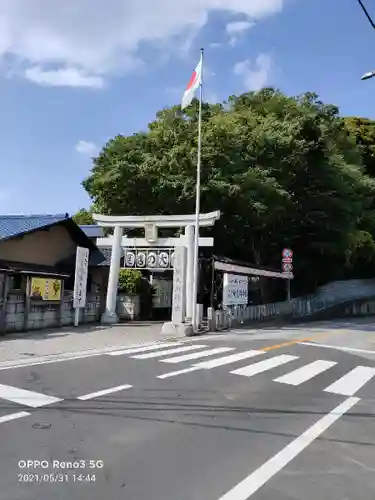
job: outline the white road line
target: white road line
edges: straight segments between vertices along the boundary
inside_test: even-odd
[[[352,370],[325,389],[323,390],[326,392],[347,396],[352,396],[360,389],[370,380],[375,376],[375,368],[368,367],[364,366],[358,366]]]
[[[226,347],[219,347],[221,348],[216,348],[205,351],[202,351],[176,357],[161,360],[161,362],[166,363],[179,363],[203,357],[207,357],[222,353],[231,351],[235,349],[236,348]]]
[[[257,356],[264,353],[263,351],[248,350],[243,352],[237,353],[223,357],[212,360],[200,362],[194,365],[199,368],[206,369],[211,369],[216,367],[225,365],[233,363],[242,360]]]
[[[177,348],[163,351],[159,352],[154,352],[132,356],[131,357],[131,358],[138,359],[147,359],[165,356],[172,354],[178,354],[176,353],[191,351],[196,349],[200,349],[208,347],[207,345],[193,345],[189,346],[181,347]]]
[[[281,365],[282,365],[299,358],[297,356],[285,355],[280,355],[269,359],[264,360],[260,362],[243,367],[230,372],[230,373],[249,377],[266,371]]]
[[[309,428],[280,451],[233,488],[218,500],[247,500],[279,472],[295,458],[316,439],[360,401],[360,399],[351,397],[346,400],[330,412],[325,415]]]
[[[355,352],[369,354],[375,354],[375,350],[368,350],[355,348],[336,346],[332,345],[322,344],[310,342],[300,342],[299,344],[317,347],[319,347],[337,350],[348,352]]]
[[[3,399],[34,408],[36,408],[62,401],[61,399],[32,391],[17,388],[12,386],[4,385],[0,384],[0,399]]]
[[[172,372],[168,372],[168,373],[157,376],[157,378],[162,379],[164,379],[176,376],[182,374],[191,372],[199,370],[200,368],[199,368],[195,366],[191,367]]]
[[[0,417],[0,423],[2,423],[25,417],[31,415],[30,413],[22,411],[23,412],[19,412],[10,414]]]
[[[323,372],[327,370],[337,364],[336,362],[323,360],[317,360],[304,366],[274,380],[276,382],[290,385],[297,386],[305,382]]]
[[[113,356],[119,356],[129,354],[134,354],[144,352],[152,351],[165,348],[170,347],[181,345],[182,344],[178,342],[174,342],[174,343],[155,344],[151,345],[120,350],[107,353],[108,355]]]
[[[106,389],[92,393],[90,393],[76,398],[83,401],[92,399],[105,395],[110,394],[124,390],[132,388],[132,385],[131,385],[125,384],[127,385],[121,385],[119,386]]]

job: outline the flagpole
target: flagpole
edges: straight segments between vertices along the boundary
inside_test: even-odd
[[[194,268],[192,298],[192,326],[195,333],[198,329],[197,312],[198,278],[199,280],[199,230],[200,208],[201,173],[201,156],[202,134],[202,112],[203,90],[203,55],[204,51],[202,47],[201,52],[201,76],[199,88],[199,103],[198,126],[198,145],[197,158],[196,181],[196,202],[195,206],[196,210],[195,215],[194,247],[194,258],[193,262]]]

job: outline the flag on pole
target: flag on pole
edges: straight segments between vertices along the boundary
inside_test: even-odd
[[[183,109],[190,105],[194,97],[196,91],[201,83],[202,79],[202,56],[192,75],[189,82],[184,94],[182,100],[181,108]]]

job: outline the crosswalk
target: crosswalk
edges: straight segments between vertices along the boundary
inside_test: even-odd
[[[192,362],[191,366],[157,375],[157,378],[163,380],[187,374],[201,370],[209,370],[222,367],[228,367],[230,374],[243,377],[251,378],[263,373],[270,372],[275,369],[292,366],[287,372],[272,381],[277,383],[297,387],[330,370],[339,364],[335,361],[320,359],[295,367],[302,359],[298,356],[285,354],[271,355],[267,351],[257,350],[248,350],[236,352],[234,347],[225,346],[213,348],[207,345],[201,344],[186,345],[186,343],[174,344],[173,349],[164,349],[171,345],[160,343],[138,349],[136,353],[125,349],[114,354],[117,356],[131,354],[131,358],[138,360],[146,360],[153,359],[166,364],[175,364]],[[338,379],[333,381],[328,387],[322,388],[323,392],[345,396],[353,396],[375,377],[375,368],[367,366],[357,366]],[[231,365],[240,364],[247,363],[233,370]],[[223,357],[217,355],[231,352]],[[200,361],[204,358],[212,359]],[[253,362],[248,364],[249,359]]]
[[[350,368],[335,380],[329,380],[331,369],[338,366],[339,362],[323,359],[318,359],[305,363],[299,355],[277,354],[261,350],[238,350],[234,347],[224,346],[214,347],[205,344],[182,342],[161,342],[155,344],[136,347],[105,353],[105,356],[126,356],[134,362],[152,362],[174,365],[183,364],[180,369],[159,374],[156,378],[162,380],[184,375],[188,376],[191,372],[204,371],[223,368],[232,376],[241,377],[251,379],[262,374],[271,375],[272,382],[293,387],[297,387],[309,382],[322,374],[328,374],[329,385],[321,388],[322,392],[349,397],[356,395],[375,377],[375,367],[358,365]],[[21,406],[20,410],[27,409],[36,409],[63,401],[61,398],[7,385],[0,384],[0,407],[2,401],[8,401]],[[101,388],[97,391],[82,395],[75,398],[83,402],[134,388],[129,384],[124,384],[113,387]],[[6,415],[0,416],[0,424],[25,417],[32,413],[26,411],[20,411]],[[277,370],[277,376],[273,375],[273,370]]]

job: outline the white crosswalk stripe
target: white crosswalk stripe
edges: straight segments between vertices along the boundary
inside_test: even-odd
[[[109,388],[95,392],[84,395],[77,398],[78,399],[84,401],[107,395],[132,388],[132,385],[126,384],[127,385],[122,385],[114,387]]]
[[[336,362],[323,360],[317,360],[293,371],[274,380],[276,382],[290,385],[297,386],[307,381],[337,364]]]
[[[32,414],[27,412],[21,411],[22,412],[18,412],[10,414],[0,417],[0,423],[8,422],[14,420],[25,417],[25,416],[29,416]]]
[[[264,353],[263,351],[248,350],[250,351],[246,351],[233,354],[215,359],[207,361],[200,362],[194,365],[195,367],[205,369],[209,369],[234,363],[239,361],[257,356]]]
[[[360,389],[369,381],[375,376],[375,368],[363,366],[358,366],[352,370],[332,384],[323,390],[326,392],[347,396],[353,396]]]
[[[131,356],[131,358],[138,359],[148,359],[166,356],[183,352],[187,352],[189,351],[201,349],[209,347],[210,346],[204,345],[200,345],[196,344],[196,345],[187,346],[163,351],[147,353],[145,354],[141,354],[133,356]]]
[[[252,364],[230,372],[230,373],[243,376],[250,377],[290,362],[298,358],[298,356],[286,355],[280,355],[259,362],[254,364]]]
[[[112,356],[118,356],[130,354],[134,354],[144,352],[152,351],[160,349],[162,349],[170,347],[175,347],[181,345],[183,345],[179,342],[175,342],[171,343],[160,343],[144,346],[142,346],[114,351],[107,353],[107,355]]]
[[[213,355],[231,351],[235,348],[227,347],[219,347],[221,348],[216,348],[205,351],[197,352],[171,358],[161,360],[161,362],[166,363],[179,363],[204,357],[214,356]]]
[[[33,408],[37,408],[55,403],[61,401],[61,399],[32,391],[17,388],[12,386],[4,385],[0,384],[0,399],[2,399],[16,403]]]

